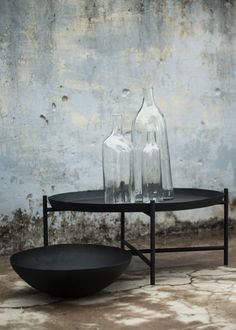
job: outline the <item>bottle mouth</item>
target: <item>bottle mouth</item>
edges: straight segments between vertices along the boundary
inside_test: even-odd
[[[113,112],[112,117],[122,117],[122,115],[118,113],[114,113]]]

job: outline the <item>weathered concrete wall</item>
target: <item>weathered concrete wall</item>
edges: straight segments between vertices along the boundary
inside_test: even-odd
[[[70,191],[102,188],[102,169],[101,146],[111,127],[110,116],[113,111],[119,111],[124,115],[126,132],[130,130],[131,122],[142,101],[142,86],[154,85],[156,101],[164,113],[167,120],[174,181],[175,186],[196,187],[218,189],[229,188],[232,200],[236,197],[236,132],[235,128],[236,82],[236,1],[211,0],[191,1],[131,0],[127,1],[101,0],[0,0],[0,143],[0,215],[1,252],[39,244],[41,240],[42,195]],[[60,227],[65,242],[75,238],[75,231],[83,229],[86,239],[114,239],[117,234],[116,216],[62,214],[57,221],[54,216],[54,228]],[[199,211],[162,215],[163,229],[177,220],[222,219],[222,212],[219,207]],[[132,215],[129,226],[135,235],[147,232],[145,219]],[[230,217],[234,218],[234,203],[232,202]],[[69,230],[62,231],[61,223],[66,228],[72,222]]]

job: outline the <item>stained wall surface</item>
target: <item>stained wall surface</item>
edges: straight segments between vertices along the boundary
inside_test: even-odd
[[[42,195],[78,190],[103,189],[101,144],[111,129],[111,113],[116,112],[123,114],[125,132],[130,132],[131,123],[142,102],[142,87],[153,86],[156,103],[160,106],[167,120],[174,186],[179,187],[195,187],[221,190],[225,187],[229,187],[231,200],[231,218],[234,219],[234,199],[236,195],[236,132],[235,128],[236,82],[236,1],[212,0],[189,1],[185,0],[117,0],[39,0],[0,0],[0,201],[0,234],[2,238],[0,252],[41,244]],[[117,215],[100,214],[62,214],[51,216],[51,240],[77,240],[81,238],[102,240],[106,238],[112,240],[119,236]],[[165,228],[180,221],[191,221],[221,219],[223,214],[219,208],[163,215],[161,219]],[[145,234],[148,230],[146,218],[133,214],[127,226],[133,235]]]

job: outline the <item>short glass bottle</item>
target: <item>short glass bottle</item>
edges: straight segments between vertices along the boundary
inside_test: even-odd
[[[135,118],[132,124],[132,141],[134,149],[134,169],[134,198],[136,202],[141,202],[143,198],[142,193],[142,152],[144,147],[146,143],[146,138],[147,132],[156,132],[157,144],[160,150],[161,159],[162,179],[162,193],[163,199],[171,199],[174,197],[172,179],[170,159],[166,124],[164,116],[160,110],[156,105],[154,101],[153,92],[153,88],[145,88],[143,91],[143,100],[142,105]]]
[[[162,192],[162,182],[161,161],[160,148],[158,147],[156,137],[156,131],[152,131],[147,133],[147,141],[146,145],[143,150],[142,155],[142,186],[143,202],[149,202],[153,199],[155,202],[159,202],[163,199]]]
[[[130,203],[132,199],[131,195],[132,191],[132,147],[131,143],[125,137],[122,130],[122,116],[118,114],[112,115],[113,123],[113,128],[111,134],[107,137],[103,143],[103,177],[105,196],[105,203]]]

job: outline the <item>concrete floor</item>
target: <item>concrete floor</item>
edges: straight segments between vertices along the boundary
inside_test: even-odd
[[[133,257],[132,263],[119,280],[98,294],[93,296],[74,300],[63,300],[45,295],[36,291],[23,282],[14,272],[9,264],[9,258],[5,256],[0,257],[0,329],[32,329],[36,330],[47,329],[55,330],[66,329],[101,329],[159,329],[178,330],[206,329],[211,330],[215,329],[236,330],[236,237],[235,233],[230,239],[229,267],[223,267],[223,251],[177,253],[171,254],[162,254],[157,256],[156,286],[149,286],[149,271],[146,265],[137,257]],[[168,239],[169,246],[189,245],[201,243],[203,245],[208,243],[215,244],[220,243],[220,236],[210,236],[198,238],[188,237],[182,238]],[[162,239],[159,245],[166,246],[166,240]],[[142,245],[142,241],[136,242],[138,246]]]

